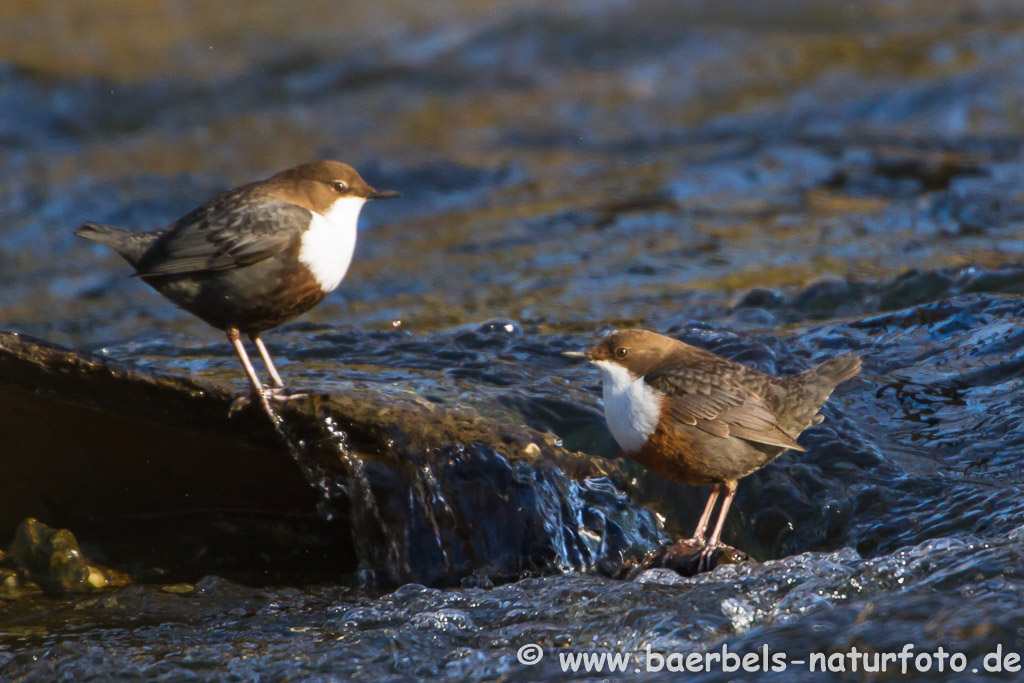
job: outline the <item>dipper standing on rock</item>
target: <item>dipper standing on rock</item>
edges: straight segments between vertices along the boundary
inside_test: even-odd
[[[670,479],[689,485],[711,485],[712,491],[690,542],[701,548],[701,568],[709,566],[740,478],[760,469],[787,449],[805,451],[795,440],[803,430],[824,420],[818,411],[837,385],[855,376],[861,368],[860,357],[850,354],[839,356],[794,376],[779,377],[769,375],[668,337],[638,328],[614,332],[587,352],[565,352],[568,357],[588,360],[601,370],[606,423],[622,450],[648,469]],[[705,538],[713,507],[724,489],[725,493],[716,525],[709,539]]]
[[[290,320],[316,305],[341,282],[350,264],[355,244],[358,215],[366,200],[400,197],[398,192],[373,190],[351,166],[335,161],[315,161],[282,171],[269,178],[233,189],[210,200],[172,224],[156,232],[140,233],[86,221],[75,234],[111,247],[136,269],[136,275],[177,305],[226,333],[244,367],[254,394],[265,400],[265,393],[239,336],[246,333],[259,353],[271,377],[270,397],[285,398],[284,385],[259,335]]]

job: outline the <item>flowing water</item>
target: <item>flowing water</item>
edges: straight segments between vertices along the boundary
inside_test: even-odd
[[[585,347],[616,326],[642,325],[773,373],[790,373],[849,350],[865,359],[862,377],[840,387],[825,408],[826,422],[802,437],[807,453],[790,453],[742,482],[724,539],[761,560],[686,580],[656,569],[631,582],[576,573],[446,589],[409,585],[390,592],[337,583],[245,586],[212,575],[189,584],[142,584],[87,597],[0,600],[0,679],[29,680],[115,675],[162,680],[356,677],[536,680],[561,676],[558,653],[598,650],[637,654],[628,674],[658,663],[644,655],[722,649],[753,653],[764,644],[795,661],[814,652],[945,650],[965,653],[965,678],[991,651],[1024,652],[1024,481],[1021,476],[1024,348],[1024,12],[1015,2],[742,2],[515,2],[375,3],[281,2],[154,5],[103,1],[78,9],[47,3],[9,3],[0,17],[0,326],[152,368],[246,386],[228,341],[147,289],[116,256],[71,234],[82,219],[153,230],[220,190],[318,156],[351,162],[373,186],[401,190],[404,199],[365,208],[354,264],[342,286],[311,313],[265,337],[290,385],[339,392],[361,389],[448,406],[467,405],[491,417],[553,432],[569,449],[618,458],[601,416],[597,372],[562,360],[560,351]],[[673,485],[628,464],[632,495],[663,515],[668,533],[689,534],[706,492]],[[375,505],[351,457],[347,495],[370,523]],[[437,473],[425,462],[418,497],[438,496]],[[515,653],[529,642],[544,646],[540,664],[522,664]],[[780,680],[808,677],[796,664]],[[717,666],[704,679],[731,678]]]

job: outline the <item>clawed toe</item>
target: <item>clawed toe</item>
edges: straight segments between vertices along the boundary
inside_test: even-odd
[[[713,561],[718,548],[718,544],[706,544],[700,552],[698,563],[698,572],[703,572],[710,571],[713,567]]]
[[[282,403],[293,400],[307,397],[311,394],[304,392],[289,393],[285,387],[266,387],[259,391],[252,390],[238,395],[233,401],[229,410],[229,416],[245,409],[254,403],[261,404],[265,409],[269,407],[269,403]]]
[[[305,398],[311,395],[307,392],[298,392],[290,393],[284,386],[278,387],[271,387],[264,390],[266,398],[271,401],[278,402],[284,402],[292,400]]]

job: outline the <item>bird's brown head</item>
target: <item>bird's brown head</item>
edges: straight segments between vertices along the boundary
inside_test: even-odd
[[[661,363],[680,348],[681,342],[666,336],[640,329],[627,329],[614,332],[586,352],[569,352],[565,356],[584,359],[593,362],[608,362],[620,365],[629,371],[634,378],[640,377]]]
[[[398,192],[391,190],[377,190],[372,187],[350,165],[330,160],[324,160],[306,163],[280,172],[263,182],[276,191],[285,191],[289,196],[289,200],[320,213],[327,213],[337,200],[350,198],[362,200],[387,199],[402,196]]]

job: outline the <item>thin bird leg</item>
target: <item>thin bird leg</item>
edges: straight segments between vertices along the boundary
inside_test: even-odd
[[[720,538],[728,511],[734,496],[737,489],[737,481],[729,481],[724,484],[726,490],[726,494],[723,500],[717,523],[711,536],[708,542],[709,547],[714,548],[719,544]]]
[[[228,328],[226,331],[227,337],[234,347],[238,356],[242,363],[254,393],[259,396],[263,396],[263,388],[241,341],[238,330],[234,328]]]
[[[694,533],[690,541],[704,545],[706,542],[705,536],[712,512],[721,490],[721,484],[713,484],[706,505],[697,525]]]
[[[721,535],[726,517],[737,488],[737,481],[728,481],[724,484],[726,493],[722,503],[718,519],[713,532],[707,544],[701,552],[698,564],[698,571],[704,571],[710,569],[712,558],[719,544]]]
[[[266,348],[262,340],[257,333],[253,333],[248,336],[258,351],[272,379],[272,387],[280,389],[284,389],[284,384],[280,376],[273,363],[269,353]]]

